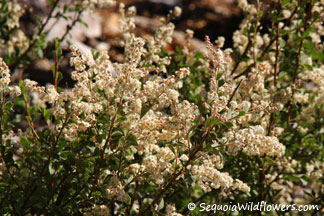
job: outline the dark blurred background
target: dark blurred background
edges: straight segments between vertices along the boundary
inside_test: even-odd
[[[173,43],[166,49],[171,53],[176,46],[183,46],[186,28],[194,31],[194,38],[189,49],[193,51],[199,50],[205,46],[203,41],[205,36],[208,35],[212,41],[216,40],[220,35],[226,38],[224,48],[230,48],[232,43],[232,34],[237,29],[243,17],[243,15],[235,0],[118,0],[117,3],[124,3],[126,7],[133,6],[137,7],[137,15],[135,19],[137,27],[136,33],[142,37],[149,39],[152,35],[155,28],[159,25],[158,21],[160,17],[165,17],[169,12],[177,6],[182,9],[182,15],[172,21],[176,26]],[[112,61],[123,61],[122,49],[119,45],[120,38],[122,37],[119,27],[119,14],[117,8],[108,8],[106,9],[95,9],[92,13],[86,12],[82,14],[82,19],[88,24],[87,28],[80,24],[74,26],[72,30],[62,45],[64,51],[63,54],[67,57],[60,65],[60,70],[63,74],[64,80],[60,83],[65,87],[70,87],[73,83],[70,78],[70,73],[72,70],[69,66],[68,58],[69,53],[68,47],[70,43],[76,44],[82,52],[91,54],[91,50],[108,50]],[[37,27],[35,20],[36,16],[43,18],[47,16],[51,9],[47,0],[17,0],[25,8],[25,12],[20,21],[23,30],[28,37],[31,37]],[[44,84],[52,82],[52,78],[51,67],[54,61],[50,54],[45,54],[44,59],[39,60],[25,69],[24,76]],[[56,22],[54,18],[46,27],[49,32],[47,38],[48,41],[56,37],[60,37],[65,31],[67,27],[72,21],[61,20]],[[61,0],[60,4],[65,4],[69,2],[68,0]],[[71,18],[76,14],[70,13]]]

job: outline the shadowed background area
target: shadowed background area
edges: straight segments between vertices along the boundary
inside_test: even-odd
[[[144,38],[149,39],[159,25],[159,18],[164,17],[173,9],[177,6],[182,9],[182,15],[172,21],[175,25],[175,32],[173,36],[173,43],[167,47],[167,52],[172,52],[178,46],[184,46],[185,30],[190,29],[195,32],[193,42],[189,48],[193,51],[201,49],[205,47],[203,40],[207,34],[213,42],[220,36],[225,36],[225,42],[224,48],[230,48],[232,43],[232,34],[237,28],[243,17],[242,12],[237,5],[236,0],[203,0],[199,1],[191,0],[121,0],[116,3],[124,3],[126,7],[135,6],[137,10],[137,14],[135,20],[137,26],[136,33]],[[120,15],[117,8],[110,8],[108,9],[95,9],[92,13],[86,12],[81,15],[82,20],[87,23],[87,27],[79,23],[77,23],[65,38],[63,42],[63,55],[69,56],[68,44],[76,44],[82,52],[91,54],[91,50],[97,51],[108,50],[110,56],[113,61],[123,62],[122,47],[118,44],[122,35],[119,28],[119,21]],[[50,7],[47,0],[19,0],[20,3],[25,6],[26,10],[20,21],[22,28],[26,35],[31,36],[36,28],[35,16],[43,18],[47,16],[50,11]],[[44,53],[44,59],[40,60],[28,66],[24,71],[24,76],[34,80],[42,84],[52,83],[53,79],[51,68],[54,61],[48,48],[48,53]],[[62,37],[76,14],[70,13],[72,20],[66,21],[63,18],[58,21],[53,19],[45,26],[49,32],[46,38],[47,42],[56,37]],[[60,65],[60,70],[63,74],[63,80],[59,83],[63,87],[70,87],[74,84],[70,78],[71,69],[67,60],[63,60]],[[65,0],[60,2],[62,4],[69,1]]]

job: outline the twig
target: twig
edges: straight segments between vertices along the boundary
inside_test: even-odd
[[[278,64],[279,56],[279,22],[277,22],[276,25],[276,50],[275,57],[274,74],[274,87],[275,91],[273,96],[273,100],[272,102],[274,105],[276,97],[277,83]],[[274,119],[274,115],[275,114],[271,113],[270,118],[268,129],[268,136],[270,135]],[[281,3],[280,0],[279,0],[279,4]]]
[[[107,138],[105,143],[102,149],[101,148],[101,152],[100,161],[102,162],[104,158],[104,154],[110,140],[114,126],[118,113],[122,107],[122,100],[124,92],[122,92],[120,96],[120,102],[115,114],[111,122]],[[90,198],[96,187],[98,180],[99,176],[100,166],[97,166],[96,170],[95,170],[93,175],[95,176],[95,183],[93,187],[92,187],[88,196],[88,198]]]
[[[55,149],[59,139],[63,131],[63,130],[68,122],[70,115],[67,115],[67,116],[60,130],[56,140],[54,144],[51,148],[49,155],[49,156],[46,162],[42,168],[40,174],[40,176],[42,176],[45,169],[49,164],[53,153]],[[27,203],[27,202],[31,196],[35,191],[34,186],[36,182],[39,179],[35,178],[33,182],[31,184],[29,188],[31,188],[32,191],[27,195],[23,205],[23,208]],[[26,188],[28,186],[27,184]]]
[[[240,80],[239,84],[237,85],[229,100],[227,104],[227,108],[230,104],[230,103],[232,100],[234,96],[241,84],[243,80]]]
[[[61,42],[64,40],[67,35],[72,29],[79,20],[81,15],[83,11],[81,10],[79,11],[78,12],[76,19],[74,19],[72,23],[69,25],[67,27],[65,32],[62,36],[58,41]]]
[[[296,90],[296,86],[298,71],[300,64],[300,59],[301,51],[303,46],[304,38],[302,38],[299,45],[298,51],[296,57],[296,63],[293,78],[292,90],[292,94],[291,98],[288,103],[288,109],[287,126],[287,128],[291,120],[292,105],[292,101],[294,97]],[[316,1],[314,1],[309,10],[310,12],[309,16],[308,13],[305,18],[304,25],[304,30],[302,31],[307,31],[308,27],[309,27],[308,23],[308,19],[313,17],[312,16],[311,13],[312,13],[312,9]]]
[[[36,36],[40,36],[43,32],[45,27],[48,23],[49,21],[53,16],[54,11],[60,1],[61,0],[54,0],[54,3],[49,14],[46,19],[41,26],[37,34],[34,39],[33,38],[27,49],[20,55],[19,56],[16,60],[9,65],[9,66],[11,70],[19,64],[20,60],[24,58],[32,49],[37,42],[38,41],[38,37]]]
[[[247,53],[251,44],[251,42],[250,37],[248,43],[249,44],[247,44],[245,49],[242,55],[241,54],[241,59],[237,61],[234,67],[231,72],[231,75],[233,75],[236,71],[240,63],[242,58],[245,56],[246,56]]]
[[[235,76],[234,79],[236,79],[244,75],[247,75],[250,71],[250,70],[254,65],[255,67],[255,62],[251,64],[243,71],[243,72]],[[269,43],[263,51],[260,56],[259,59],[262,59],[268,50],[276,40],[276,37],[274,37]],[[297,12],[298,6],[296,6],[294,10],[291,14],[291,15],[285,23],[282,28],[284,28],[290,23],[292,18],[295,14]]]

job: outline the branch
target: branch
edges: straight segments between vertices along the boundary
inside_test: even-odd
[[[14,61],[9,65],[10,69],[14,68],[19,64],[20,60],[21,60],[31,51],[38,40],[38,37],[35,36],[32,40],[27,49]],[[46,19],[41,26],[37,34],[37,36],[40,36],[43,32],[45,28],[49,21],[53,16],[54,11],[60,1],[61,0],[54,0],[54,3],[49,14]]]

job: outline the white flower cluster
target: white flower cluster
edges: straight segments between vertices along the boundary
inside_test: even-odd
[[[218,170],[223,168],[223,163],[219,155],[206,155],[204,158],[200,159],[202,165],[195,165],[191,168],[191,172],[194,177],[195,175],[195,180],[203,190],[207,192],[213,189],[217,189],[221,188],[224,191],[236,190],[240,190],[246,192],[250,191],[250,187],[238,179],[234,180],[227,172],[223,173]]]
[[[249,155],[256,155],[261,156],[265,155],[270,156],[277,156],[279,157],[285,154],[285,146],[279,142],[278,138],[274,136],[266,136],[264,130],[262,126],[249,126],[251,127],[238,130],[234,132],[234,130],[230,131],[226,134],[227,141],[230,147],[228,148],[235,152],[241,150]]]
[[[10,37],[6,45],[5,45],[7,53],[16,53],[16,49],[20,50],[19,51],[19,52],[23,52],[28,48],[29,44],[29,40],[27,36],[26,36],[22,30],[18,29],[11,34],[10,33]]]
[[[217,170],[223,168],[223,165],[219,157],[215,155],[211,156],[207,155],[203,160],[202,158],[202,164],[200,165],[196,165],[191,168],[191,171],[192,175],[196,176],[196,180],[200,186],[205,190],[203,191],[211,191],[211,188],[217,189],[221,187],[224,189],[228,189],[232,186],[233,182],[232,176],[231,178],[228,173],[221,173],[221,172]]]
[[[125,202],[127,201],[127,196],[125,192],[121,183],[116,175],[114,175],[111,179],[107,188],[106,189],[107,193],[107,197],[110,199],[116,198],[116,199],[120,201]]]
[[[314,117],[314,107],[323,105],[324,99],[324,67],[323,65],[320,67],[314,67],[313,70],[308,70],[300,76],[303,80],[310,80],[314,86],[312,90],[315,94],[315,96],[311,104],[310,102],[308,106],[303,107],[303,111],[301,113],[301,119],[307,119],[311,122],[315,120]],[[300,92],[302,93],[300,93],[295,95],[295,99],[300,102],[308,103],[309,102],[309,94]]]
[[[5,94],[10,93],[11,97],[18,96],[21,94],[21,90],[19,86],[9,86],[10,82],[10,71],[8,67],[2,58],[0,58],[0,92],[1,92]]]
[[[114,0],[83,0],[81,5],[82,5],[82,7],[86,9],[99,7],[100,8],[107,7],[111,7],[116,5],[116,1]],[[78,0],[77,2],[79,2]]]
[[[223,52],[219,49],[214,49],[212,44],[207,40],[208,48],[212,55],[211,60],[213,66],[212,71],[213,75],[210,81],[210,90],[208,93],[208,104],[204,105],[209,111],[211,117],[218,119],[222,122],[230,121],[233,125],[229,132],[228,131],[222,141],[226,143],[232,151],[242,150],[250,155],[282,156],[285,152],[285,148],[278,140],[276,136],[268,136],[264,133],[268,123],[264,122],[257,126],[249,126],[249,121],[253,120],[254,116],[261,116],[269,112],[280,109],[277,104],[271,106],[264,96],[267,92],[264,86],[264,77],[270,70],[270,63],[264,62],[259,65],[259,73],[253,73],[248,82],[244,81],[242,82],[239,90],[236,95],[233,95],[235,87],[239,86],[230,77],[229,71],[225,63]],[[248,94],[255,101],[252,106],[251,103],[245,99]],[[225,79],[225,83],[220,83],[222,79]],[[257,114],[250,114],[249,111],[255,113]]]
[[[109,208],[105,205],[98,205],[94,204],[93,207],[83,214],[86,216],[109,216],[111,215],[110,208]]]
[[[7,27],[10,33],[8,37],[9,37],[9,39],[5,41],[2,39],[0,39],[0,47],[5,49],[6,53],[11,53],[12,55],[16,53],[19,48],[19,53],[22,53],[27,49],[29,44],[27,43],[29,42],[28,38],[20,28],[19,30],[19,21],[24,12],[24,10],[16,0],[12,1],[8,1],[5,3],[0,3],[0,8],[3,8],[2,14],[0,15],[2,18],[2,16],[6,17],[6,20],[5,25],[7,25]],[[7,11],[4,9],[6,7]]]
[[[164,215],[169,216],[182,216],[182,214],[176,212],[176,208],[174,204],[170,204],[166,206],[166,214]]]
[[[8,67],[5,62],[4,62],[2,58],[0,58],[0,84],[1,92],[4,92],[7,86],[9,85],[10,81],[10,71]]]
[[[19,27],[19,20],[22,15],[24,12],[23,8],[20,5],[16,0],[12,1],[8,1],[6,2],[8,10],[9,11],[5,14],[4,14],[7,18],[6,24],[8,25],[9,29],[14,29],[15,27]],[[2,8],[3,7],[2,3],[0,3],[0,7]]]

